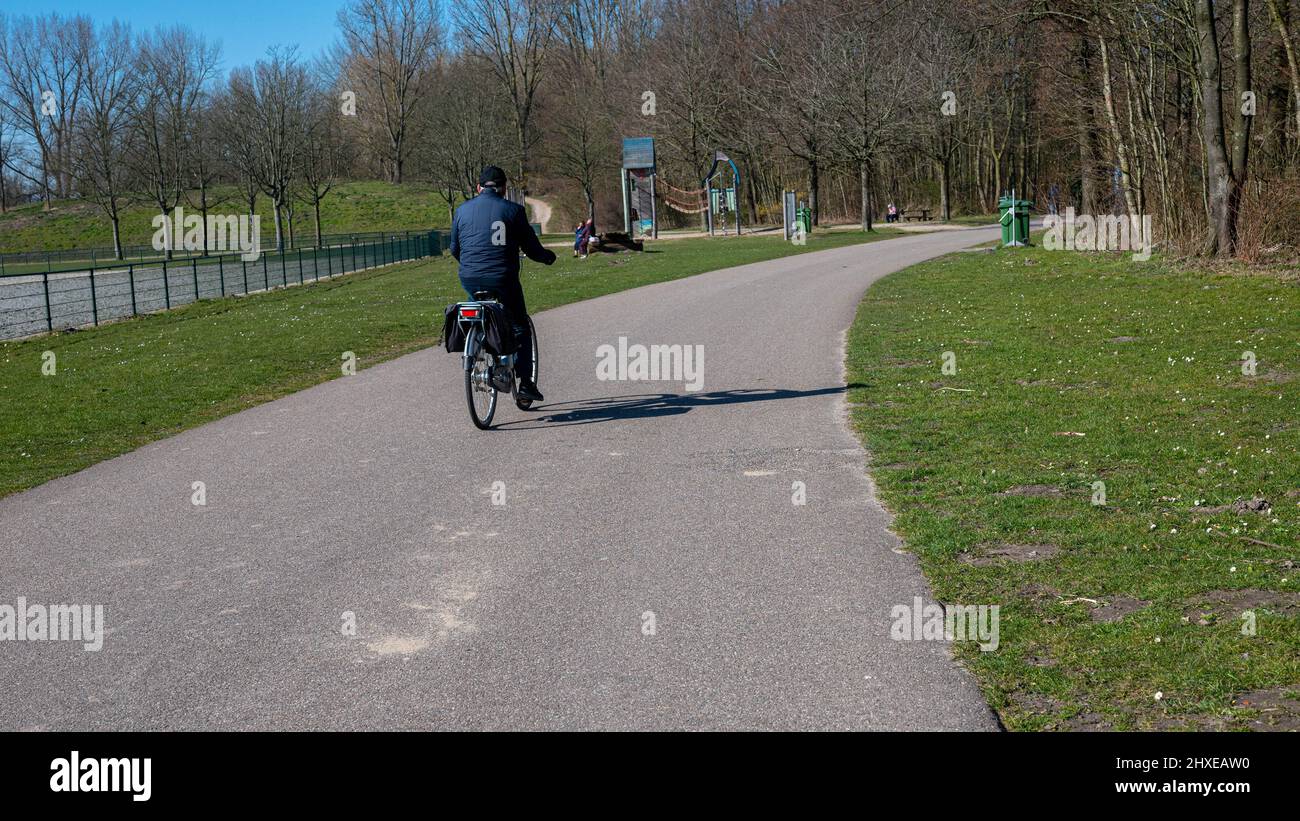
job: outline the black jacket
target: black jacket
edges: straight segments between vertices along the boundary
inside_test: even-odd
[[[472,281],[484,286],[497,285],[519,280],[519,253],[521,249],[530,259],[549,265],[557,259],[555,253],[542,246],[528,221],[523,207],[507,200],[491,188],[485,188],[479,195],[459,206],[453,214],[450,242],[451,255],[459,262],[459,274],[462,281]]]

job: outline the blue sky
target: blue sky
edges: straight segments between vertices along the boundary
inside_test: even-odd
[[[299,55],[309,61],[336,40],[336,11],[344,4],[343,0],[151,0],[2,0],[0,10],[13,15],[37,15],[52,12],[68,15],[83,14],[98,22],[118,19],[129,23],[134,31],[150,30],[161,24],[183,24],[222,46],[222,74],[237,65],[250,64],[265,54],[267,48],[274,45],[299,45]]]

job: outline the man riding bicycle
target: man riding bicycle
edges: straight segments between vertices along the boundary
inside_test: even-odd
[[[521,250],[532,260],[548,265],[555,263],[556,254],[542,245],[528,221],[523,207],[504,198],[506,175],[498,166],[487,166],[481,172],[477,196],[459,206],[454,213],[451,230],[450,251],[459,264],[459,280],[472,300],[476,291],[492,291],[509,314],[519,347],[519,361],[529,362],[532,354],[532,338],[519,273],[519,254]],[[518,394],[521,398],[538,402],[545,399],[532,379],[521,375]]]

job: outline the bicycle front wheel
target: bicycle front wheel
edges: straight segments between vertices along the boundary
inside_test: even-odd
[[[466,342],[466,351],[471,353],[470,367],[464,371],[465,389],[468,408],[472,420],[476,427],[482,430],[489,430],[496,408],[498,393],[491,380],[491,369],[494,359],[483,347],[483,332],[481,328],[476,328],[470,332]]]

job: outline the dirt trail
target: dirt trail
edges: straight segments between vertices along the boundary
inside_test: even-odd
[[[532,221],[540,224],[541,228],[541,233],[545,234],[550,232],[549,224],[552,212],[551,206],[543,200],[531,197],[525,197],[526,204],[531,208]]]

